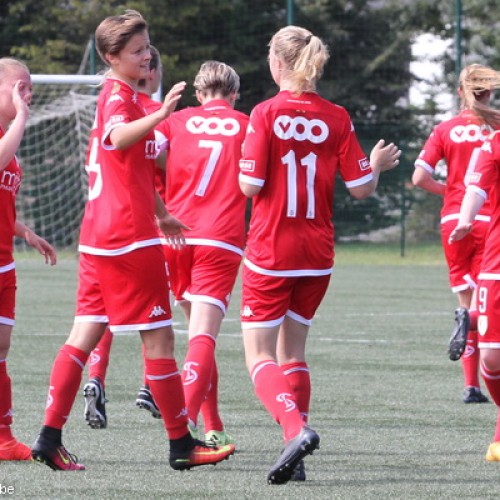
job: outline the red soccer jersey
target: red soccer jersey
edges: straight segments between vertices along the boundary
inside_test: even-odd
[[[156,111],[161,108],[162,104],[163,103],[153,100],[148,94],[141,92],[138,93],[139,100],[145,110],[146,114],[150,114]],[[157,166],[155,168],[155,186],[162,199],[166,198],[165,197],[165,171]],[[163,150],[164,150],[166,146],[164,137],[157,135],[155,130],[155,135],[156,145],[158,153]]]
[[[79,251],[87,253],[101,255],[116,255],[126,253],[138,248],[160,243],[155,215],[154,181],[156,149],[154,134],[151,132],[131,146],[123,150],[117,150],[110,144],[109,135],[113,129],[145,116],[145,110],[138,100],[137,93],[127,84],[119,80],[107,78],[98,99],[95,122],[89,138],[86,169],[89,175],[89,193],[81,228]]]
[[[477,161],[474,173],[470,178],[468,189],[478,192],[484,197],[489,199],[491,208],[491,220],[486,240],[481,269],[478,279],[491,279],[500,280],[500,131],[497,131],[487,140],[484,143]]]
[[[414,165],[423,168],[433,175],[436,166],[440,160],[445,159],[447,166],[447,175],[445,192],[441,214],[442,218],[446,220],[453,218],[457,219],[466,187],[473,172],[480,149],[486,139],[493,129],[481,120],[469,110],[465,110],[455,117],[436,126],[426,142]],[[488,216],[490,212],[489,205],[487,202],[479,214]]]
[[[185,231],[188,244],[205,244],[222,247],[241,253],[244,243],[246,197],[242,194],[238,184],[239,162],[248,119],[247,115],[235,110],[225,100],[212,100],[204,105],[185,109],[174,113],[161,124],[161,131],[169,141],[169,149],[167,164],[167,181],[166,204],[169,211],[189,227],[190,231]]]
[[[369,182],[373,177],[368,159],[359,144],[350,117],[345,109],[322,98],[315,93],[305,93],[297,97],[287,91],[281,91],[274,97],[256,106],[252,112],[244,146],[244,154],[240,164],[240,178],[246,183],[263,187],[254,200],[246,253],[246,264],[261,274],[274,274],[286,276],[317,275],[330,274],[333,263],[334,226],[332,222],[335,179],[339,172],[348,189]]]
[[[0,271],[2,267],[7,266],[10,268],[14,260],[13,255],[13,240],[15,233],[16,212],[15,203],[15,198],[21,183],[22,171],[15,156],[6,167],[6,168],[0,171]],[[0,128],[0,139],[4,136],[5,132]]]

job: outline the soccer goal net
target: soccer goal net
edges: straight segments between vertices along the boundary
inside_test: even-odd
[[[33,89],[33,100],[27,125],[21,146],[17,153],[23,172],[23,179],[20,192],[17,197],[17,217],[58,248],[75,248],[78,238],[78,233],[87,193],[87,176],[85,170],[85,155],[89,132],[93,124],[98,90],[96,86],[101,80],[101,76],[67,75],[32,75]],[[16,250],[22,250],[27,247],[22,240],[16,240]]]

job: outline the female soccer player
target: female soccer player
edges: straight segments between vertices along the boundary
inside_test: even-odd
[[[450,359],[457,360],[461,357],[464,382],[463,403],[486,403],[489,399],[480,391],[479,374],[479,352],[477,346],[477,314],[473,292],[477,284],[477,277],[482,258],[486,233],[490,223],[490,205],[486,203],[476,217],[476,222],[471,233],[459,243],[451,245],[448,240],[459,216],[460,207],[467,185],[474,173],[474,166],[481,147],[488,136],[493,130],[500,127],[500,112],[490,107],[491,91],[491,84],[499,74],[492,69],[478,64],[474,64],[464,68],[460,74],[458,92],[461,102],[461,110],[458,115],[437,125],[426,142],[415,163],[413,183],[429,192],[443,197],[443,204],[441,212],[441,231],[442,243],[449,270],[449,280],[452,292],[457,294],[459,307],[455,312],[455,326],[450,339],[449,352]],[[446,184],[433,178],[436,166],[443,158],[447,163],[447,175]]]
[[[487,449],[486,461],[500,461],[500,201],[499,197],[500,187],[500,131],[495,131],[484,143],[473,167],[474,173],[471,177],[461,206],[459,219],[455,228],[450,235],[450,242],[454,243],[468,236],[477,224],[477,216],[486,199],[490,200],[492,217],[485,244],[483,260],[481,266],[477,291],[479,347],[480,353],[480,369],[491,397],[497,407],[497,420],[492,442]],[[500,88],[500,72],[495,76],[491,72],[489,78],[482,83],[490,88]]]
[[[8,374],[6,359],[9,351],[12,331],[15,323],[15,308],[16,274],[13,253],[13,242],[14,236],[22,238],[45,257],[45,262],[54,265],[56,261],[56,253],[53,247],[16,218],[15,198],[21,184],[22,172],[15,155],[22,139],[29,114],[29,108],[32,97],[31,77],[28,68],[20,61],[10,58],[0,58],[0,236],[0,461],[11,460],[31,460],[31,449],[14,438],[11,431],[12,419],[12,397],[11,380]]]
[[[239,161],[248,120],[247,115],[233,109],[238,95],[240,80],[233,68],[219,61],[208,61],[202,64],[194,82],[197,98],[201,106],[188,108],[174,113],[157,128],[169,143],[165,202],[169,212],[184,222],[190,229],[185,231],[186,245],[183,249],[165,247],[170,276],[170,285],[189,322],[189,344],[184,363],[183,382],[190,427],[195,436],[198,432],[198,415],[201,409],[204,422],[205,438],[219,444],[231,443],[232,439],[225,431],[217,409],[217,391],[218,377],[215,356],[216,339],[230,299],[241,261],[245,236],[245,218],[246,198],[238,187]]]
[[[401,152],[394,144],[385,145],[381,139],[373,149],[369,160],[360,147],[350,118],[345,109],[320,97],[315,88],[329,55],[326,47],[320,39],[307,30],[296,26],[289,26],[277,32],[270,41],[269,62],[271,74],[280,91],[276,96],[256,106],[251,114],[240,167],[240,186],[245,195],[254,199],[244,263],[241,316],[246,362],[256,394],[271,415],[282,427],[286,446],[268,474],[268,483],[281,484],[291,479],[304,480],[305,476],[302,459],[319,447],[319,435],[307,425],[310,396],[310,378],[305,356],[306,337],[316,310],[326,292],[332,271],[334,232],[332,221],[333,194],[336,175],[340,174],[353,197],[364,198],[375,192],[380,173],[396,166]]]
[[[174,357],[174,340],[171,314],[167,294],[168,286],[164,257],[158,235],[158,225],[173,241],[182,238],[183,224],[168,213],[154,188],[154,172],[156,152],[153,128],[172,112],[185,86],[184,81],[173,86],[159,110],[147,115],[137,99],[137,82],[149,74],[150,46],[147,23],[137,11],[127,11],[122,15],[108,17],[98,26],[95,35],[97,49],[101,58],[110,68],[98,99],[95,124],[90,134],[86,167],[89,174],[89,192],[80,234],[79,283],[75,321],[68,339],[57,355],[52,370],[44,424],[32,450],[33,458],[57,470],[81,470],[85,468],[62,445],[62,429],[70,413],[81,380],[83,368],[91,351],[97,344],[109,323],[111,331],[139,330],[144,347],[146,373],[154,397],[159,407],[170,442],[170,467],[179,470],[221,461],[235,451],[233,445],[213,449],[193,439],[189,433],[181,379]]]
[[[84,385],[83,392],[85,400],[84,417],[91,428],[96,429],[107,428],[105,385],[106,377],[113,337],[108,327],[96,347],[91,353],[89,359],[89,381]],[[150,45],[151,58],[149,64],[149,73],[147,77],[138,81],[138,99],[147,114],[154,112],[162,107],[162,103],[152,99],[151,96],[159,90],[162,77],[162,67],[159,50]],[[144,372],[144,382],[137,396],[136,403],[139,407],[149,410],[154,418],[162,418],[152,394]],[[155,181],[156,189],[163,200],[165,192],[165,169],[155,166]],[[157,150],[161,149],[164,145],[156,143]]]

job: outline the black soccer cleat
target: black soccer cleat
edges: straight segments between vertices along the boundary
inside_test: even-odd
[[[470,322],[469,313],[467,309],[463,307],[460,307],[455,310],[455,325],[450,338],[448,351],[450,360],[455,361],[460,359],[465,350]]]
[[[105,405],[106,401],[104,389],[100,381],[96,378],[88,381],[84,386],[83,391],[85,402],[84,417],[90,427],[94,429],[102,429],[107,427],[107,421]]]
[[[161,413],[156,403],[150,390],[147,386],[142,386],[139,391],[136,400],[136,404],[139,408],[144,409],[150,412],[153,418],[160,419],[161,417]]]
[[[304,481],[306,480],[306,476],[305,465],[304,461],[302,458],[297,464],[294,470],[294,472],[291,478],[289,479],[292,481]]]
[[[288,482],[295,473],[296,468],[299,462],[306,456],[313,453],[313,451],[319,448],[320,437],[316,432],[307,426],[304,426],[299,434],[288,443],[268,474],[267,479],[269,484],[284,484]]]
[[[463,401],[465,404],[478,403],[489,403],[489,399],[483,394],[479,388],[473,387],[465,387],[463,395]]]

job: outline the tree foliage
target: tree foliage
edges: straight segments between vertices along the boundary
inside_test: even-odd
[[[400,169],[384,175],[377,197],[361,202],[353,201],[339,182],[336,197],[337,224],[342,235],[391,224],[398,218],[403,189],[411,174],[414,159],[423,138],[428,133],[436,111],[431,94],[423,109],[415,109],[408,101],[409,88],[414,80],[410,70],[411,46],[417,35],[428,31],[445,39],[453,39],[455,32],[455,2],[439,2],[423,0],[295,0],[294,23],[310,29],[328,44],[332,55],[318,89],[323,96],[346,107],[352,117],[367,153],[379,138],[398,143],[405,152]],[[33,73],[74,73],[79,70],[88,44],[99,22],[105,17],[123,12],[126,8],[139,10],[149,22],[151,42],[160,50],[165,71],[164,88],[181,79],[191,82],[201,63],[208,59],[222,60],[235,67],[241,78],[241,97],[237,108],[247,112],[258,102],[277,92],[267,67],[268,42],[274,32],[287,23],[286,0],[132,0],[128,2],[104,0],[4,0],[0,6],[0,37],[3,54],[15,56],[26,61]],[[463,0],[463,63],[481,62],[500,67],[500,11],[497,7],[498,0]],[[443,58],[446,77],[451,88],[456,84],[454,44]],[[192,87],[188,87],[180,106],[195,104]],[[98,58],[96,71],[105,68]]]

